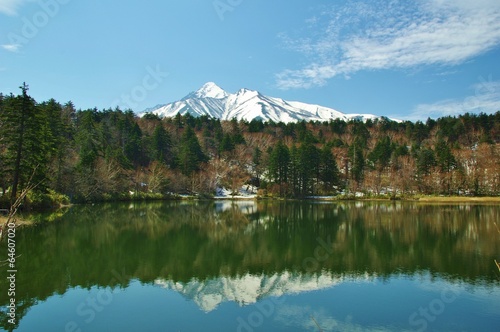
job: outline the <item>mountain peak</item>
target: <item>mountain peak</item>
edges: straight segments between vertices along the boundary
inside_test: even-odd
[[[265,121],[283,122],[285,123],[303,121],[327,121],[335,119],[340,119],[346,121],[353,119],[358,119],[362,121],[379,118],[377,116],[368,114],[345,114],[336,110],[326,107],[298,102],[287,101],[280,98],[276,98],[263,95],[258,91],[244,88],[234,93],[228,93],[213,82],[207,82],[199,90],[192,92],[181,100],[153,109],[146,110],[162,117],[173,117],[179,114],[184,115],[188,113],[195,116],[199,116],[206,115],[210,117],[225,120],[229,120],[233,119],[251,121],[256,118]]]
[[[199,89],[193,94],[197,98],[209,98],[220,99],[225,98],[228,96],[227,92],[226,92],[215,83],[213,82],[207,82]]]
[[[257,91],[246,88],[243,88],[241,89],[236,93],[237,95],[248,94],[260,95],[261,94]]]

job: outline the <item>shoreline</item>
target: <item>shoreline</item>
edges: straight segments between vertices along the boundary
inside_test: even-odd
[[[204,197],[184,196],[183,197],[167,198],[161,200],[157,199],[122,200],[88,203],[78,203],[60,206],[66,208],[79,205],[88,205],[112,203],[139,202],[143,203],[165,201],[165,202],[182,201],[210,201],[215,202],[222,201],[259,202],[267,201],[271,202],[275,201],[306,202],[308,201],[313,202],[333,203],[348,202],[382,202],[386,203],[393,202],[401,202],[427,204],[469,204],[500,205],[500,196],[474,197],[450,196],[430,196],[412,197],[391,199],[391,197],[374,197],[370,198],[356,197],[332,196],[324,196],[301,198],[286,198],[272,197],[252,196],[246,197],[242,196],[230,197],[214,197],[208,198]],[[16,228],[21,227],[34,225],[37,221],[23,219],[18,217],[16,220]],[[0,215],[0,227],[3,227],[7,221],[7,216]],[[38,214],[45,211],[31,211]],[[51,211],[55,213],[61,209]]]
[[[438,197],[426,196],[424,197],[417,198],[413,200],[418,202],[433,203],[500,203],[500,196],[474,197],[450,196],[440,196]]]
[[[313,196],[301,198],[291,198],[273,197],[259,196],[255,195],[246,197],[242,196],[231,197],[231,196],[226,197],[218,196],[210,198],[200,198],[193,196],[183,197],[179,200],[196,200],[219,201],[223,200],[234,201],[263,201],[267,200],[272,201],[323,201],[327,202],[356,201],[388,202],[389,201],[432,203],[500,203],[500,196],[469,197],[467,196],[427,196],[405,197],[396,197],[395,199],[391,197],[356,197],[334,196]],[[167,202],[170,199],[166,199]]]
[[[65,208],[69,208],[76,205],[88,205],[112,203],[148,202],[199,201],[211,201],[215,202],[220,201],[287,201],[338,202],[345,202],[349,201],[356,202],[409,202],[431,204],[449,204],[453,203],[462,204],[500,204],[500,196],[469,197],[463,196],[426,196],[404,197],[357,197],[335,196],[313,196],[298,198],[269,197],[265,196],[250,195],[252,196],[237,196],[233,197],[229,196],[202,197],[190,196],[180,196],[159,198],[147,199],[149,198],[107,200],[92,202],[64,204],[55,209],[41,210],[33,210],[27,213],[33,212],[37,213],[50,211],[54,212]],[[16,225],[20,226],[32,224],[33,222],[17,218]],[[7,220],[7,216],[0,215],[0,225],[4,225]]]

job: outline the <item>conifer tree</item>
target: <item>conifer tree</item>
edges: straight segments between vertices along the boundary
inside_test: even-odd
[[[351,170],[352,178],[359,184],[363,180],[364,174],[365,163],[365,158],[363,152],[363,148],[364,144],[363,139],[356,138],[353,144],[349,149],[349,155],[351,162]]]
[[[220,144],[220,153],[225,152],[229,152],[234,150],[235,146],[233,142],[233,140],[230,134],[229,133],[225,133]]]
[[[288,180],[288,174],[290,158],[289,148],[279,140],[277,144],[273,149],[269,157],[269,172],[271,177],[275,183],[279,185],[280,189],[280,196],[283,196],[285,192],[285,185]]]
[[[379,140],[378,140],[372,152],[368,155],[368,159],[374,164],[376,169],[380,172],[386,167],[388,166],[391,158],[392,150],[391,139],[387,136],[386,136]]]
[[[2,197],[6,191],[9,184],[8,173],[6,167],[5,152],[6,154],[7,143],[5,137],[4,132],[6,128],[6,124],[4,120],[4,96],[0,92],[0,187],[2,190]]]
[[[431,173],[432,169],[436,164],[436,160],[435,156],[434,151],[428,148],[422,148],[417,154],[417,171],[419,175],[428,175]]]
[[[328,145],[324,145],[320,153],[320,167],[319,172],[320,180],[323,185],[323,190],[327,193],[331,191],[333,186],[339,186],[339,171],[336,160],[331,150]]]
[[[94,119],[96,115],[94,109],[78,112],[77,121],[76,137],[75,138],[78,149],[79,160],[78,167],[80,169],[93,169],[98,158],[99,142],[99,134]]]
[[[262,163],[262,152],[257,145],[254,149],[252,156],[252,161],[253,167],[257,180],[257,186],[260,186],[261,165]]]
[[[320,160],[320,154],[316,146],[310,143],[306,143],[301,145],[299,149],[299,177],[300,195],[315,194],[314,189],[314,182],[319,178]]]
[[[168,164],[168,165],[172,165],[173,157],[171,152],[172,142],[171,138],[169,134],[163,126],[162,124],[158,124],[155,128],[152,137],[152,154],[153,154],[152,158],[153,160]]]
[[[456,161],[450,148],[446,142],[442,139],[439,139],[437,143],[435,148],[436,160],[437,165],[439,166],[442,172],[448,172],[452,170],[456,165]]]
[[[245,140],[240,129],[239,124],[236,119],[233,118],[231,121],[232,131],[232,135],[231,140],[234,145],[243,144],[245,144]]]
[[[11,200],[15,200],[19,187],[25,185],[27,181],[31,178],[34,183],[41,184],[39,188],[43,188],[42,183],[46,175],[46,170],[49,160],[49,154],[51,147],[52,136],[48,126],[47,118],[43,112],[38,108],[33,98],[28,95],[28,87],[25,82],[21,87],[22,95],[15,96],[11,95],[3,100],[3,104],[2,111],[0,115],[2,124],[2,135],[6,151],[5,154],[5,168],[11,175]]]
[[[202,150],[196,134],[192,128],[188,126],[185,130],[181,139],[180,145],[179,158],[179,166],[182,173],[188,176],[195,172],[199,170],[200,164],[207,161],[208,159],[205,155]]]

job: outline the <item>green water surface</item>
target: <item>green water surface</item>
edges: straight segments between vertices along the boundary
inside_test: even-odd
[[[452,331],[500,331],[500,273],[493,262],[500,259],[500,235],[495,225],[500,218],[500,205],[437,205],[397,202],[352,202],[330,203],[308,202],[229,202],[177,202],[75,206],[56,219],[20,229],[16,233],[16,323],[11,325],[8,314],[9,294],[8,265],[1,266],[0,293],[0,329],[26,331]],[[0,246],[0,260],[7,259],[7,245],[4,241]]]

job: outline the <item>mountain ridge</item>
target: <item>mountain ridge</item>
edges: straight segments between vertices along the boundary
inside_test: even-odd
[[[207,82],[199,89],[190,93],[180,100],[170,103],[149,108],[140,113],[139,117],[151,112],[161,117],[173,117],[179,114],[184,115],[188,113],[196,117],[204,115],[223,120],[229,120],[233,119],[250,121],[256,120],[280,122],[284,123],[306,121],[326,121],[338,119],[346,121],[353,120],[365,121],[383,118],[372,114],[351,114],[343,113],[332,108],[314,104],[309,104],[297,101],[288,101],[281,98],[266,96],[258,91],[245,88],[240,89],[235,93],[229,93],[213,82]]]

